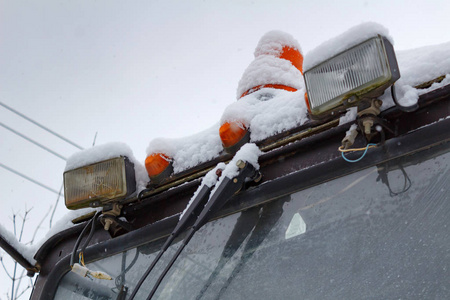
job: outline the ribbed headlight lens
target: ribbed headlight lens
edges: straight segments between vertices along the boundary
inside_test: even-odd
[[[307,98],[308,104],[311,114],[315,115],[319,115],[331,110],[341,105],[348,106],[354,105],[357,100],[368,98],[374,98],[380,96],[384,90],[394,83],[400,76],[394,51],[391,43],[385,38],[381,36],[377,36],[366,41],[338,54],[330,59],[321,63],[306,71],[304,75],[307,91]]]
[[[105,203],[122,199],[131,194],[136,190],[136,186],[134,166],[126,157],[118,157],[68,171],[64,173],[64,181],[65,203],[67,208],[71,209],[75,209],[92,206],[99,206]]]

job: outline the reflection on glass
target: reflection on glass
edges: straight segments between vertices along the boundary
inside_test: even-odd
[[[302,234],[306,232],[306,224],[303,219],[299,213],[295,213],[286,231],[285,235],[285,239],[289,239],[297,236]]]

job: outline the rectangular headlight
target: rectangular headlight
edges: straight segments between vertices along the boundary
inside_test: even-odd
[[[341,105],[346,106],[351,106],[359,100],[366,98],[376,98],[383,94],[384,90],[393,84],[400,76],[394,50],[392,45],[385,37],[377,36],[346,50],[306,71],[304,75],[308,98],[308,103],[310,111],[312,115],[319,115],[335,108]]]
[[[105,203],[122,199],[132,194],[136,189],[136,184],[134,168],[134,164],[125,157],[118,157],[68,171],[64,173],[64,183],[65,203],[67,208],[71,209],[75,209],[92,206],[99,206]]]

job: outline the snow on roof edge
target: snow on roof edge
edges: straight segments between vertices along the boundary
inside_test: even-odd
[[[162,153],[172,158],[173,160],[174,174],[178,173],[219,156],[223,149],[219,134],[219,122],[209,128],[192,135],[180,138],[158,138],[151,140],[146,150],[147,156],[156,153]]]
[[[76,152],[67,159],[66,164],[65,171],[71,170],[113,158],[121,156],[126,156],[134,165],[136,181],[136,188],[138,192],[144,189],[149,179],[144,166],[135,158],[132,150],[127,144],[120,142],[111,142],[96,146],[91,148]]]
[[[307,71],[320,63],[366,40],[379,34],[385,37],[394,45],[393,39],[389,34],[389,30],[380,24],[373,22],[366,22],[359,25],[352,27],[343,33],[323,43],[307,53],[303,65],[304,71]]]
[[[17,250],[30,264],[34,266],[36,264],[36,260],[33,258],[34,254],[34,247],[31,247],[26,245],[19,242],[15,235],[13,234],[9,231],[1,224],[0,225],[0,236],[11,246]]]

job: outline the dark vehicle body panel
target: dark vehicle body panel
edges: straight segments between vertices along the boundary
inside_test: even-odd
[[[388,124],[392,132],[387,131],[385,144],[368,152],[364,159],[356,163],[345,162],[337,150],[350,124],[334,126],[266,152],[259,158],[263,180],[259,185],[249,186],[230,200],[214,218],[219,218],[278,198],[369,167],[384,165],[388,168],[396,168],[395,164],[389,165],[394,159],[423,152],[425,157],[448,150],[450,137],[450,85],[420,96],[419,103],[420,109],[409,114],[393,107],[383,112],[380,117]],[[200,183],[200,177],[177,187],[144,197],[139,201],[128,203],[123,208],[123,215],[136,230],[113,237],[99,226],[85,252],[86,262],[97,260],[167,236],[176,225],[180,214],[184,209]],[[62,276],[70,270],[69,261],[73,246],[85,223],[83,223],[55,235],[44,244],[35,256],[40,270],[31,299],[52,299]],[[230,159],[230,154],[224,155],[197,168],[209,167]],[[292,130],[288,134],[293,135],[318,124],[314,121]],[[261,147],[286,135],[275,138],[273,137],[259,143]],[[349,158],[355,158],[360,154],[349,154]]]

